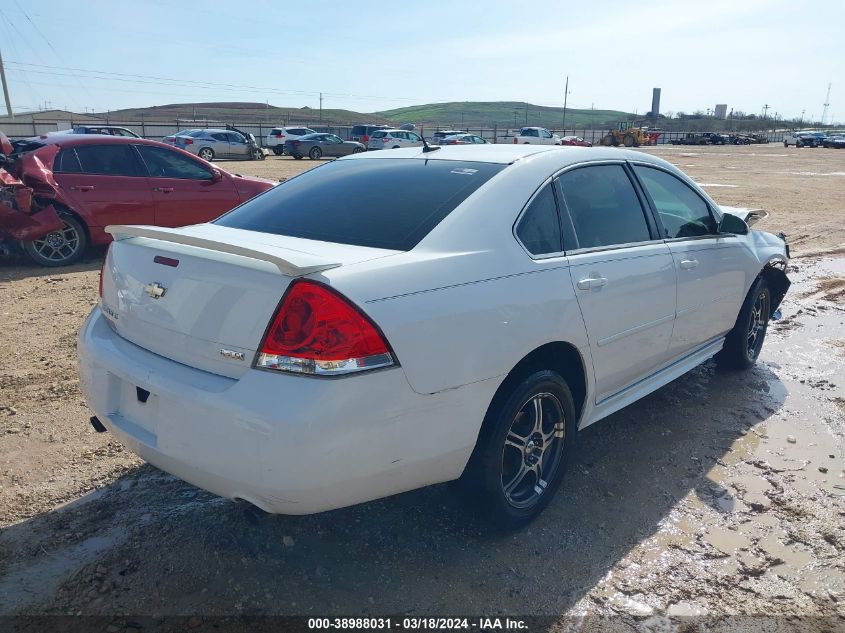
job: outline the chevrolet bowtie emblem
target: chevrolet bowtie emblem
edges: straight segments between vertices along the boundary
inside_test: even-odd
[[[157,282],[154,282],[145,286],[145,292],[153,299],[158,299],[162,297],[166,294],[167,288],[163,286]]]

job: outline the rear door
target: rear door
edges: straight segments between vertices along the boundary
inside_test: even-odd
[[[643,187],[656,214],[661,234],[671,251],[678,281],[677,298],[677,315],[672,339],[671,356],[680,355],[724,334],[733,327],[745,294],[747,254],[736,235],[717,234],[717,221],[706,200],[674,174],[656,167],[639,164],[634,166],[634,171]]]
[[[653,218],[646,212],[636,191],[627,168],[622,162],[579,167],[565,172],[556,180],[562,204],[565,243],[571,267],[571,280],[587,329],[594,367],[597,404],[656,371],[667,359],[675,311],[675,273],[670,249],[657,237]]]
[[[140,161],[129,143],[111,143],[102,145],[88,144],[63,149],[56,159],[62,170],[54,176],[68,197],[86,218],[91,226],[104,227],[110,224],[154,224],[154,204],[150,185]]]
[[[212,169],[201,161],[165,147],[138,144],[134,146],[139,153],[149,175],[149,187],[155,206],[154,220],[148,223],[168,227],[182,226],[210,221],[236,206],[240,201],[235,186],[230,178],[225,175],[216,180]]]

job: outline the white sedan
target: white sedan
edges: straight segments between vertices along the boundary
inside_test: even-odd
[[[196,485],[228,498],[246,500],[271,513],[303,514],[324,511],[458,478],[497,523],[516,527],[535,517],[550,501],[574,452],[577,431],[632,403],[714,356],[722,367],[748,368],[758,359],[768,322],[790,285],[784,272],[789,252],[783,238],[748,228],[739,209],[724,210],[678,169],[655,156],[614,148],[559,148],[530,145],[473,145],[364,153],[332,162],[298,175],[210,223],[175,229],[145,226],[108,226],[114,239],[103,267],[100,301],[81,328],[78,348],[81,379],[95,429],[110,431],[145,460]]]

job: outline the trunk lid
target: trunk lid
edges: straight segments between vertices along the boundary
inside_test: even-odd
[[[296,277],[393,254],[397,251],[329,243],[205,224],[175,229],[148,226],[111,226],[105,229],[115,237],[104,265],[101,310],[120,336],[152,352],[192,367],[237,379],[251,367],[257,349],[284,292]]]

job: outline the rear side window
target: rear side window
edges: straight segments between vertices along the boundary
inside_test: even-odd
[[[372,138],[382,138],[386,136],[386,133],[382,131],[377,131],[372,134]]]
[[[517,236],[528,251],[534,255],[538,255],[561,252],[563,249],[559,218],[557,206],[551,185],[546,185],[534,198],[521,218],[516,230]]]
[[[137,145],[136,148],[140,153],[151,177],[176,178],[181,179],[204,180],[210,179],[212,175],[209,170],[196,161],[171,150],[159,147],[143,145]]]
[[[216,224],[229,227],[330,242],[406,251],[411,249],[470,195],[506,166],[497,164],[436,160],[398,159],[340,160],[310,170],[253,199],[217,220]]]
[[[621,165],[595,165],[576,169],[566,172],[559,177],[558,184],[573,225],[577,245],[571,248],[593,248],[647,241],[651,239],[643,209],[627,174]]]
[[[83,173],[98,174],[116,176],[140,176],[139,164],[130,146],[122,144],[108,145],[84,145],[76,148],[76,153]]]
[[[61,151],[57,156],[54,162],[53,171],[57,173],[80,173],[82,169],[74,149],[72,148],[68,148]]]
[[[662,224],[665,237],[670,239],[710,235],[717,233],[717,226],[705,201],[687,185],[677,178],[661,170],[635,165],[635,172],[651,198],[657,211]]]

